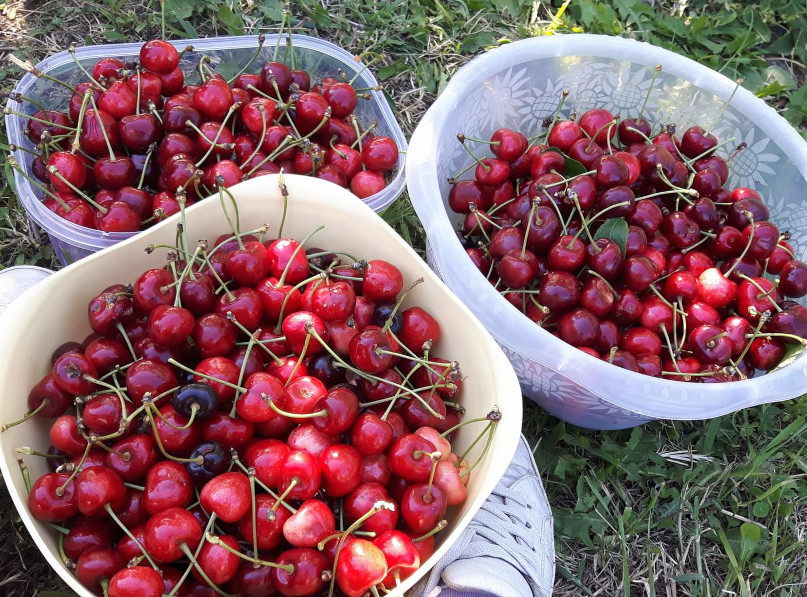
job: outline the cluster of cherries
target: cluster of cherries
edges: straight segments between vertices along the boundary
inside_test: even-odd
[[[446,526],[446,509],[465,501],[468,476],[488,450],[477,449],[473,465],[450,447],[451,435],[465,423],[485,423],[480,446],[490,446],[500,413],[459,423],[464,410],[458,403],[463,384],[458,364],[433,354],[442,334],[438,323],[423,307],[401,307],[407,292],[400,269],[385,260],[360,261],[344,253],[303,247],[305,242],[283,237],[261,241],[267,227],[248,233],[221,236],[209,250],[204,240],[191,252],[180,227],[178,245],[168,253],[168,266],[145,271],[130,285],[111,285],[89,301],[88,320],[93,331],[82,343],[66,342],[52,354],[52,369],[29,392],[29,414],[2,430],[35,416],[53,419],[48,453],[21,446],[18,453],[46,457],[51,469],[31,483],[23,464],[30,513],[57,528],[62,557],[86,588],[109,597],[323,595],[359,596],[393,589],[432,555],[436,534]]]
[[[788,234],[769,221],[769,211],[757,192],[749,188],[725,189],[732,156],[724,159],[715,154],[719,140],[699,125],[686,129],[679,139],[671,126],[654,134],[643,117],[619,119],[606,109],[591,109],[576,119],[552,119],[546,132],[530,142],[524,134],[510,129],[498,129],[488,141],[457,136],[474,160],[474,179],[458,181],[452,178],[448,202],[452,210],[465,216],[458,234],[470,259],[508,301],[541,327],[584,352],[631,371],[683,381],[722,382],[751,378],[757,370],[772,370],[786,357],[788,344],[797,349],[807,343],[807,309],[791,300],[807,294],[807,265],[795,258]],[[493,157],[478,159],[466,145],[471,141],[489,144]]]
[[[229,82],[209,68],[207,55],[199,60],[200,83],[188,85],[179,64],[181,54],[167,41],[153,40],[142,45],[138,64],[127,64],[116,58],[101,58],[89,72],[76,61],[88,80],[72,87],[18,61],[21,66],[36,76],[49,78],[70,90],[68,108],[47,108],[34,102],[39,109],[27,120],[26,134],[36,146],[30,176],[13,157],[8,162],[42,192],[44,205],[59,216],[78,225],[109,232],[134,232],[179,211],[176,193],[181,188],[188,204],[216,191],[215,177],[222,176],[226,187],[252,177],[280,172],[312,175],[338,184],[364,199],[381,191],[387,184],[385,175],[398,165],[398,149],[391,137],[374,135],[375,122],[364,128],[353,113],[360,99],[371,97],[343,77],[326,76],[312,83],[310,73],[272,60],[256,74],[243,71]],[[262,37],[252,61],[259,55],[263,42]],[[12,99],[33,101],[14,93]]]

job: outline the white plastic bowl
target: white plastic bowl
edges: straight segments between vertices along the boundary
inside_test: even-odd
[[[637,116],[649,89],[655,65],[663,65],[643,116],[653,123],[675,123],[681,132],[694,123],[708,126],[720,116],[712,130],[721,141],[732,137],[736,140],[718,153],[725,156],[741,141],[749,146],[732,161],[728,188],[747,186],[758,189],[771,211],[771,221],[790,231],[799,259],[807,255],[807,212],[803,198],[807,180],[807,144],[783,118],[750,92],[740,88],[725,111],[718,115],[736,86],[733,81],[690,60],[648,44],[621,38],[591,35],[570,35],[529,39],[502,46],[477,58],[459,70],[422,120],[411,139],[407,162],[407,183],[412,202],[426,230],[428,263],[458,296],[470,307],[509,355],[525,393],[558,418],[587,428],[614,429],[634,426],[656,419],[707,419],[759,404],[793,398],[807,392],[807,353],[802,353],[792,364],[776,372],[745,381],[722,384],[695,384],[659,379],[628,372],[584,354],[534,324],[496,291],[466,256],[454,232],[459,217],[447,207],[448,180],[470,162],[455,136],[460,132],[474,138],[489,138],[494,130],[506,126],[533,135],[541,131],[541,120],[554,114],[563,89],[569,89],[564,115],[601,106],[625,117]]]
[[[422,276],[425,281],[412,292],[406,301],[423,306],[439,320],[443,333],[434,353],[460,362],[465,379],[462,400],[468,419],[484,416],[496,405],[503,414],[487,457],[471,475],[466,503],[450,512],[448,528],[441,533],[435,554],[411,577],[389,595],[401,597],[447,552],[498,482],[514,455],[522,423],[522,402],[517,379],[505,355],[473,315],[434,274],[415,252],[370,208],[346,190],[331,183],[309,177],[286,176],[291,199],[283,235],[301,238],[323,223],[326,227],[310,241],[318,246],[342,250],[362,257],[385,259],[397,265],[409,283]],[[91,331],[86,316],[88,300],[102,289],[114,283],[133,281],[143,270],[165,263],[159,253],[149,256],[142,249],[149,244],[173,243],[178,215],[140,234],[91,256],[48,277],[13,301],[0,319],[0,396],[0,423],[19,419],[27,409],[26,397],[31,387],[49,371],[49,354],[64,341],[82,339]],[[0,470],[21,517],[38,547],[63,579],[80,597],[93,597],[64,566],[59,556],[56,532],[29,514],[25,487],[16,460],[15,448],[24,445],[44,451],[49,447],[48,431],[51,421],[36,418],[0,434]],[[265,176],[236,185],[230,189],[238,201],[242,228],[251,230],[268,222],[270,235],[277,233],[283,202],[277,186],[277,176]],[[186,211],[190,238],[215,238],[228,228],[218,201],[201,201]],[[460,454],[481,430],[478,424],[461,428],[453,445]],[[24,457],[33,481],[48,470],[44,460],[38,457]],[[470,457],[480,452],[481,441]]]
[[[138,233],[107,233],[73,224],[56,215],[41,204],[42,192],[33,187],[23,176],[15,172],[16,191],[29,216],[48,233],[57,256],[65,266],[94,252],[112,245]],[[177,40],[170,42],[181,51],[189,45],[195,49],[182,55],[180,65],[189,83],[198,82],[198,61],[205,54],[225,77],[233,77],[251,60],[258,45],[258,36],[225,36],[216,38]],[[292,39],[299,67],[308,70],[315,77],[337,74],[340,68],[350,79],[355,75],[357,88],[373,88],[378,84],[373,74],[348,51],[324,40],[295,33]],[[379,214],[403,192],[406,140],[382,91],[370,91],[371,100],[360,99],[355,113],[362,124],[378,121],[377,131],[394,139],[401,152],[397,166],[387,187],[365,200]],[[16,86],[14,91],[38,101],[50,109],[65,110],[71,94],[63,86],[26,73]],[[89,71],[101,57],[115,57],[127,62],[137,61],[142,43],[81,46],[75,51],[79,62]],[[72,85],[87,80],[66,50],[47,58],[36,65],[39,70]],[[27,119],[10,113],[5,118],[9,142],[30,150],[34,146],[24,133]],[[247,72],[256,72],[272,58],[279,35],[267,35],[261,52]],[[32,103],[9,100],[8,107],[31,116],[37,109]],[[13,154],[27,174],[31,175],[32,154],[19,150]],[[285,56],[285,35],[281,41],[280,60]]]

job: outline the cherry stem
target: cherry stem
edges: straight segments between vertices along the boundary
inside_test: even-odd
[[[771,296],[771,293],[775,290],[776,286],[774,286],[771,290],[767,291],[760,286],[757,281],[743,274],[738,272],[737,276],[742,279],[746,280],[755,286],[760,292],[756,298],[758,299],[767,298],[768,300],[779,313],[782,309]]]
[[[807,339],[801,337],[796,335],[784,333],[766,333],[761,335],[763,337],[778,337],[790,339],[795,341],[803,346],[807,346]],[[746,334],[744,337],[754,339],[761,336],[750,334]]]
[[[22,117],[28,120],[32,120],[49,126],[54,126],[65,130],[72,131],[76,131],[76,128],[65,125],[54,123],[54,122],[37,117],[13,110],[7,107],[3,111],[4,114],[9,115],[14,115]]]
[[[713,127],[719,122],[723,114],[728,107],[734,96],[744,81],[745,79],[741,78],[736,80],[736,84],[732,92],[727,100],[723,105],[719,111],[715,118],[709,126],[705,134],[708,135]]]
[[[74,154],[80,149],[80,143],[79,139],[85,117],[86,109],[90,99],[93,95],[92,89],[87,89],[82,100],[82,101],[75,131],[75,135],[71,145],[71,153]],[[98,114],[96,110],[96,115]]]
[[[172,358],[169,358],[167,362],[181,369],[182,370],[213,382],[216,382],[236,390],[242,393],[247,392],[246,388],[221,379],[216,378],[197,371],[188,367]]]
[[[599,127],[591,137],[589,143],[587,146],[586,151],[590,150],[593,144],[595,144],[595,140],[602,131],[607,130],[606,135],[606,139],[610,139],[610,132],[613,127],[617,124],[617,120],[615,119]]]
[[[148,553],[145,548],[141,543],[123,523],[114,512],[109,503],[104,505],[104,509],[114,521],[123,531],[138,547],[142,552],[144,556],[153,569],[159,572],[160,569]]]
[[[651,93],[655,83],[659,74],[662,70],[662,66],[660,64],[655,66],[654,73],[649,86],[646,96],[639,113],[637,120],[641,119],[644,111],[646,107]]]
[[[300,366],[307,352],[310,342],[311,336],[311,332],[306,328],[306,335],[301,352],[296,358],[294,366],[287,379],[284,385],[286,388],[293,381],[295,377],[294,377]],[[313,328],[313,324],[311,327]]]
[[[285,266],[277,285],[278,287],[282,287],[285,283],[285,279],[290,269],[291,265],[299,252],[303,249],[304,245],[318,232],[325,228],[325,225],[321,225],[306,235],[301,242],[299,242],[290,256],[288,262]]]
[[[479,422],[489,421],[488,417],[482,417],[473,419],[461,422],[453,426],[447,430],[440,434],[440,437],[446,438],[458,429],[466,425]]]
[[[194,554],[193,555],[185,542],[178,545],[179,549],[188,557],[192,565],[210,588],[219,595],[223,597],[236,597],[219,588],[208,576],[203,569],[198,563]],[[225,546],[224,542],[220,542],[215,545],[221,546]],[[204,539],[208,539],[206,535]]]
[[[333,595],[334,586],[336,578],[336,573],[338,562],[342,547],[347,536],[351,533],[356,530],[369,518],[382,510],[386,510],[395,511],[395,504],[391,502],[378,501],[364,514],[361,516],[342,533],[337,545],[332,569],[330,582],[329,595]],[[321,543],[316,546],[321,552],[324,548],[326,543]]]
[[[261,149],[262,144],[266,137],[267,123],[265,108],[263,104],[258,104],[257,108],[261,116],[262,124],[262,131],[260,139],[256,144],[256,147],[250,155],[239,168],[243,169],[248,165]]]
[[[424,282],[424,278],[421,277],[414,281],[399,297],[396,302],[381,331],[385,333],[388,332],[393,323],[394,318],[406,297],[416,286]]]
[[[22,418],[14,422],[5,424],[0,427],[0,434],[10,428],[20,424],[28,420],[33,417],[37,414],[44,408],[50,404],[50,399],[46,398],[33,410],[27,412]]]
[[[678,350],[683,350],[683,348],[687,338],[687,324],[686,313],[683,306],[683,298],[679,295],[677,298],[677,305],[673,308],[681,314],[682,328],[683,328],[682,333],[680,344],[676,344]],[[677,318],[674,310],[674,330],[675,328],[675,322],[677,322]]]
[[[652,140],[640,130],[634,127],[627,127],[626,130],[635,133],[639,135],[644,139],[646,143],[651,144],[652,144]]]
[[[281,503],[285,503],[284,499],[285,500],[294,488],[294,487],[300,483],[299,478],[294,477],[289,484],[289,486],[282,492],[273,505],[271,509],[272,512],[276,512],[277,508]]]
[[[260,335],[261,329],[257,330],[253,333],[246,328],[233,316],[230,318],[231,314],[228,310],[227,318],[237,327],[242,331],[250,336],[250,340],[246,345],[248,349],[244,357],[245,361],[249,355],[249,348],[253,344],[259,347],[278,365],[282,365],[283,361],[270,349],[266,345],[265,343],[257,340],[257,335]],[[241,380],[239,377],[239,385],[241,384]]]
[[[663,323],[659,323],[659,327],[666,341],[666,344],[668,351],[670,354],[671,361],[676,370],[680,373],[680,369],[677,362],[677,358],[676,351],[673,350],[673,345],[669,337],[669,333]]]
[[[728,278],[746,255],[754,239],[755,225],[754,218],[752,212],[746,211],[743,213],[748,217],[750,224],[749,238],[743,250],[734,263],[723,275]]]
[[[72,211],[72,208],[60,197],[25,173],[20,167],[18,163],[14,157],[9,155],[7,158],[6,163],[13,169],[20,174],[31,184],[39,190],[53,199],[68,213]]]
[[[431,503],[434,498],[432,491],[433,483],[437,465],[438,465],[443,455],[441,452],[437,451],[429,455],[432,461],[431,469],[427,486],[427,495],[423,497],[425,503]],[[428,500],[426,499],[428,496]]]
[[[61,174],[55,166],[47,166],[47,172],[57,177],[61,182],[67,186],[76,194],[104,215],[107,213],[107,209],[97,203],[74,185]]]
[[[280,564],[259,559],[255,557],[248,556],[239,551],[234,549],[225,543],[218,537],[208,532],[205,535],[205,541],[213,545],[220,547],[244,560],[258,565],[271,567],[281,569],[291,575],[294,571],[294,566],[291,564]]]
[[[255,482],[274,499],[292,513],[295,513],[297,510],[284,501],[280,499],[280,496],[270,488],[263,483],[259,478],[255,477]],[[248,477],[250,474],[250,469],[244,466],[238,457],[237,452],[233,452],[232,462],[242,470]]]
[[[218,145],[218,140],[221,134],[226,127],[227,122],[233,113],[240,107],[240,103],[236,102],[235,104],[231,105],[220,126],[213,140],[210,144],[210,146],[202,157],[197,161],[196,166],[197,168],[202,165],[216,147],[225,147]],[[206,135],[199,130],[191,121],[187,121],[186,124],[196,131],[203,139],[207,140]]]
[[[316,330],[312,330],[311,334],[325,349],[336,361],[335,366],[339,366],[348,370],[365,379],[387,384],[400,389],[411,395],[418,400],[425,409],[433,416],[442,421],[445,417],[436,411],[418,394],[414,391],[402,385],[389,380],[380,378],[362,371],[346,363],[319,335]]]
[[[55,454],[50,454],[39,451],[26,446],[19,446],[14,450],[19,454],[21,454],[37,456],[49,459],[61,459],[65,457],[63,455]]]
[[[571,195],[571,196],[576,208],[580,214],[581,218],[581,230],[574,237],[575,240],[579,239],[581,232],[584,232],[588,238],[590,243],[595,247],[597,247],[596,242],[589,228],[587,220],[583,211],[576,193]]]
[[[302,414],[293,413],[281,409],[274,404],[271,397],[265,394],[260,395],[270,407],[273,410],[280,415],[292,419],[301,419],[320,418],[328,415],[327,409],[323,409],[315,412]]]
[[[26,488],[26,492],[30,494],[31,488],[30,471],[25,463],[21,457],[17,457],[17,462]]]
[[[93,444],[94,443],[88,442],[87,443],[81,458],[78,463],[74,467],[68,479],[59,487],[54,490],[55,494],[60,497],[64,495],[64,492],[67,487],[79,473],[83,464],[85,461]]]
[[[22,95],[21,93],[16,92],[12,92],[8,94],[8,98],[21,104],[25,102],[29,103],[33,105],[40,111],[46,112],[49,108],[44,107],[40,102],[30,97]]]
[[[147,407],[145,411],[152,429],[154,437],[160,451],[167,459],[182,463],[190,463],[203,464],[203,456],[199,456],[193,459],[177,457],[169,454],[165,449],[157,429],[156,422],[152,414],[151,409]]]
[[[111,162],[115,162],[116,160],[109,137],[106,131],[105,127],[101,121],[100,114],[92,93],[88,89],[85,95],[88,95],[94,111],[99,122],[99,128],[106,144]],[[81,122],[80,120],[79,128],[81,128]]]
[[[228,84],[232,86],[232,83],[251,66],[258,57],[260,53],[265,42],[265,35],[261,33],[258,37],[258,45],[255,51],[249,60],[238,73],[228,80]]]
[[[236,297],[227,287],[226,283],[224,282],[216,271],[209,259],[208,253],[202,252],[202,258],[207,266],[212,276],[215,278],[219,285],[219,289],[223,289],[224,293],[230,301],[234,301]]]
[[[560,119],[560,115],[565,101],[569,94],[569,90],[565,89],[561,92],[561,98],[557,107],[555,113],[549,126],[546,132],[546,138],[548,139],[549,135],[552,131],[554,127]],[[532,148],[533,143],[537,141],[539,137],[536,137],[534,142],[529,144]]]
[[[462,133],[458,133],[457,138],[463,148],[471,157],[476,165],[481,165],[483,169],[486,173],[489,173],[491,168],[489,165],[483,164],[481,163],[481,159],[474,154],[471,150],[465,143],[466,137]]]
[[[248,474],[250,485],[251,508],[252,530],[252,537],[253,557],[257,559],[259,554],[257,535],[257,510],[255,484],[256,478],[254,468],[250,467],[248,470]]]
[[[534,217],[535,211],[539,203],[539,202],[534,200],[531,205],[530,210],[528,214],[527,224],[527,228],[524,234],[521,251],[521,258],[524,259],[525,257],[527,244],[529,237],[530,228],[531,228]]]
[[[487,454],[492,443],[493,437],[498,426],[498,420],[491,420],[486,428],[486,430],[481,433],[485,434],[489,430],[486,443],[478,459],[468,468],[459,474],[460,478],[463,478],[467,476],[483,461]],[[460,462],[465,459],[469,451],[468,449],[460,459]]]
[[[173,429],[180,431],[189,429],[193,424],[200,408],[199,404],[195,402],[191,404],[191,414],[186,424],[181,426],[174,425],[165,417],[153,403],[149,403],[149,406],[154,414],[160,418],[164,423]]]
[[[431,537],[446,528],[448,521],[443,519],[431,530],[425,534],[416,538],[412,539],[413,543],[417,543],[427,539]]]

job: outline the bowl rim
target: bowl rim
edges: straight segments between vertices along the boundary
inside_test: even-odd
[[[285,175],[285,181],[291,196],[300,208],[313,213],[338,201],[340,218],[343,212],[367,224],[368,237],[374,233],[377,237],[367,242],[369,249],[379,238],[385,238],[402,252],[401,259],[406,260],[432,285],[438,288],[446,304],[441,310],[454,309],[462,313],[476,338],[477,350],[485,349],[496,372],[499,405],[507,408],[507,424],[493,439],[494,453],[503,459],[497,463],[503,473],[515,453],[519,439],[523,413],[518,380],[504,353],[474,315],[428,267],[412,248],[372,209],[345,189],[324,180],[298,175]],[[96,253],[47,277],[38,284],[24,292],[0,317],[0,335],[5,335],[22,320],[32,297],[39,295],[53,295],[60,287],[61,281],[74,273],[77,268],[93,269],[99,260],[108,260],[122,250],[140,249],[150,236],[158,235],[164,230],[173,230],[181,216],[176,214],[146,231],[143,236],[133,237]],[[92,595],[62,563],[55,554],[43,544],[38,529],[28,509],[19,469],[12,469],[4,446],[0,451],[0,471],[5,479],[13,502],[32,538],[48,562],[71,588],[84,597]],[[458,538],[497,484],[499,477],[479,475],[479,493],[468,504],[465,514],[457,518],[451,531],[428,560],[433,567]],[[265,192],[269,185],[277,190],[278,174],[249,180],[230,188],[234,196],[247,195],[246,200],[255,202],[279,199]],[[201,213],[217,213],[221,206],[215,201],[202,201],[188,208],[186,215],[201,217]],[[8,375],[10,345],[3,343],[0,347],[0,370]],[[396,589],[391,593],[392,597],[401,597],[403,592]],[[518,433],[506,433],[509,427],[517,428]],[[429,569],[424,567],[419,577],[425,577]],[[403,587],[408,588],[414,581],[405,581]],[[331,224],[335,229],[339,223],[337,218]]]
[[[520,40],[503,45],[477,57],[458,70],[443,92],[425,114],[412,136],[407,161],[407,185],[413,205],[424,226],[433,257],[448,279],[449,286],[491,286],[470,262],[457,238],[440,194],[436,170],[436,136],[439,123],[451,119],[451,114],[460,109],[460,95],[465,89],[504,69],[499,62],[509,57],[511,66],[535,59],[558,58],[566,56],[590,56],[664,66],[664,72],[679,77],[725,100],[735,93],[730,104],[743,114],[752,113],[755,126],[776,132],[777,144],[807,180],[807,142],[771,107],[734,81],[690,59],[647,43],[625,38],[588,34],[569,34]],[[621,371],[620,384],[605,385],[616,369],[611,365],[587,354],[581,355],[583,367],[569,366],[562,354],[574,348],[536,325],[498,293],[485,289],[485,298],[469,305],[502,345],[583,387],[602,402],[653,419],[662,418],[684,420],[713,418],[747,407],[796,397],[807,391],[807,350],[787,366],[759,377],[725,384],[695,384],[651,377],[625,370]],[[497,311],[524,318],[536,332],[528,328],[517,338],[498,337],[495,318],[484,313],[490,301]],[[530,342],[549,345],[545,353],[551,360],[538,360],[532,356]],[[730,403],[715,399],[728,390],[734,395]],[[687,397],[685,408],[670,399],[676,396]],[[460,268],[465,277],[463,281],[457,272]],[[782,396],[782,388],[802,388],[790,389]],[[665,401],[655,400],[660,394]]]

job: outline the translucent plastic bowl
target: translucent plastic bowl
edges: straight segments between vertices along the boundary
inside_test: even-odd
[[[326,225],[310,243],[359,256],[389,260],[401,269],[407,284],[419,278],[425,279],[408,296],[404,304],[419,304],[435,316],[444,331],[433,352],[459,362],[465,377],[462,401],[468,419],[483,417],[497,405],[503,415],[486,457],[470,476],[467,500],[448,514],[449,527],[439,535],[438,545],[432,557],[397,589],[388,594],[392,597],[401,597],[443,556],[460,535],[500,479],[515,453],[522,422],[522,402],[517,379],[506,357],[480,323],[393,229],[347,190],[316,178],[290,175],[285,178],[291,198],[283,234],[301,239],[322,223]],[[26,396],[35,383],[49,371],[49,354],[63,342],[83,338],[91,331],[86,317],[88,300],[103,288],[115,283],[132,281],[141,271],[166,263],[160,254],[147,255],[142,249],[149,244],[174,244],[176,215],[131,239],[91,256],[44,279],[11,303],[0,320],[0,422],[18,420],[27,410]],[[22,445],[43,451],[48,450],[50,420],[34,419],[0,433],[0,471],[21,518],[50,565],[80,597],[92,597],[92,593],[81,585],[60,559],[56,532],[29,514],[24,482],[16,460],[15,448]],[[242,228],[251,229],[270,224],[269,235],[276,234],[282,213],[282,201],[275,174],[235,185],[231,190],[238,202]],[[192,238],[214,238],[229,228],[217,201],[201,201],[187,210],[187,229]],[[480,423],[460,428],[453,446],[461,454],[480,432]],[[44,458],[24,457],[33,481],[48,470]],[[481,452],[483,442],[479,442],[468,457],[472,462]],[[552,553],[551,537],[545,538],[548,551]]]
[[[554,114],[563,89],[569,89],[564,115],[603,106],[624,117],[637,115],[645,98],[656,65],[663,65],[643,116],[652,122],[675,123],[681,131],[693,124],[710,125],[736,87],[734,81],[679,55],[633,40],[591,35],[568,35],[519,41],[490,51],[462,67],[424,117],[411,139],[407,167],[407,183],[412,202],[426,230],[428,263],[479,318],[504,349],[519,376],[523,392],[555,416],[584,427],[604,429],[628,428],[655,419],[707,419],[759,404],[793,398],[807,392],[807,353],[802,353],[792,364],[778,371],[749,380],[724,384],[697,384],[658,379],[622,370],[585,354],[541,329],[505,300],[470,262],[454,233],[459,217],[447,207],[448,179],[470,163],[455,136],[460,132],[474,138],[489,138],[493,131],[507,125],[530,135],[540,132],[542,119]],[[749,146],[733,159],[728,187],[749,186],[757,189],[770,209],[772,221],[790,232],[799,258],[804,259],[807,248],[807,214],[804,191],[807,185],[807,144],[787,122],[753,94],[740,88],[712,130],[721,141],[732,137],[736,140],[718,152],[724,156],[742,141]]]
[[[66,221],[43,206],[39,200],[44,195],[19,174],[15,172],[15,182],[18,195],[29,216],[48,233],[60,262],[66,265],[127,238],[136,233],[107,233],[82,227]],[[198,82],[197,66],[201,55],[211,57],[211,66],[227,78],[234,76],[250,61],[258,44],[258,36],[239,36],[202,39],[177,40],[172,42],[180,51],[191,44],[195,49],[183,55],[180,65],[189,83]],[[380,192],[366,199],[366,203],[377,212],[381,212],[403,192],[406,140],[382,92],[372,91],[370,100],[360,99],[355,113],[363,124],[378,121],[378,133],[392,137],[401,151],[394,175],[388,186]],[[351,53],[331,43],[312,37],[294,34],[292,40],[299,67],[312,72],[313,78],[336,74],[340,68],[350,79],[363,68],[363,64],[356,61]],[[56,83],[26,73],[14,90],[53,109],[65,109],[71,93]],[[137,61],[142,43],[128,43],[79,47],[76,51],[79,61],[88,71],[101,57],[116,57],[125,62]],[[86,80],[68,52],[64,51],[47,58],[37,65],[39,70],[72,85]],[[14,115],[5,115],[9,143],[31,149],[33,145],[24,133],[27,119]],[[262,51],[247,72],[256,72],[268,61],[272,60],[278,35],[267,35]],[[367,68],[356,78],[356,86],[362,88],[376,87],[378,81]],[[14,155],[27,174],[31,173],[32,155],[19,149]],[[13,110],[31,115],[37,110],[30,102],[19,103],[10,100],[7,105]],[[284,35],[279,54],[281,60],[286,51]]]

